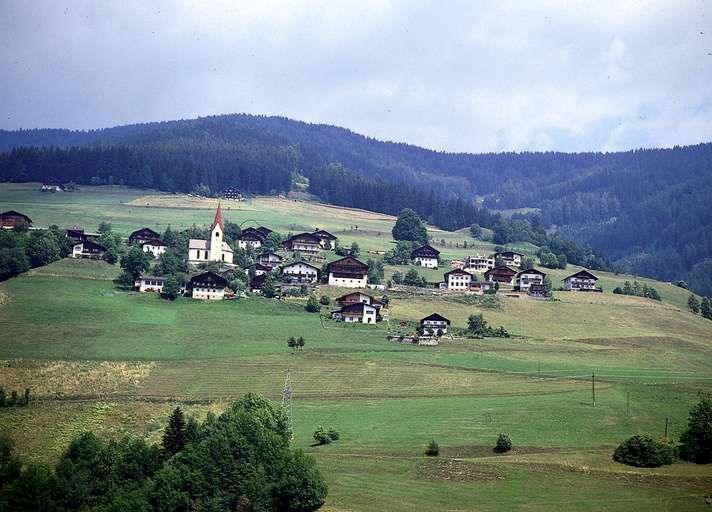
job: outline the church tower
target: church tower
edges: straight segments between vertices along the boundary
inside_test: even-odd
[[[219,203],[216,211],[214,220],[211,229],[211,235],[209,243],[209,260],[214,261],[223,261],[224,222],[223,221],[220,203]]]

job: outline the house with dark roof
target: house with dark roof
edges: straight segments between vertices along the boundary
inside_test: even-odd
[[[567,291],[588,291],[601,292],[602,290],[596,287],[597,277],[587,270],[583,269],[563,279],[563,289]]]
[[[529,269],[520,271],[516,276],[516,285],[520,291],[528,292],[532,285],[543,286],[544,279],[546,274],[536,269],[531,268]]]
[[[155,231],[149,228],[144,227],[131,233],[129,236],[129,244],[132,245],[140,246],[144,243],[153,240],[160,239],[160,235]]]
[[[260,264],[262,263],[257,262],[252,265],[251,266],[250,268],[254,270],[254,275],[256,276],[260,275],[265,274],[271,271],[272,269],[271,267]]]
[[[496,282],[502,284],[512,285],[517,274],[517,271],[510,268],[506,266],[498,266],[485,272],[484,276],[487,281],[491,281]]]
[[[411,259],[415,265],[419,265],[428,268],[437,268],[438,266],[439,256],[440,252],[431,246],[427,244],[416,249],[411,252]]]
[[[375,324],[378,320],[378,310],[375,306],[361,302],[354,303],[350,303],[331,313],[332,318],[341,321],[348,323],[354,323]]]
[[[353,292],[340,296],[334,300],[342,307],[352,304],[362,303],[374,306],[378,311],[384,306],[381,301],[369,295],[362,292]]]
[[[317,230],[312,234],[319,238],[322,249],[329,250],[334,250],[336,247],[336,243],[338,239],[336,236],[322,229],[323,230]]]
[[[102,245],[90,240],[82,240],[75,243],[72,250],[72,258],[80,258],[101,259],[106,251],[106,248]]]
[[[261,254],[258,258],[258,262],[262,265],[273,269],[277,267],[281,264],[283,260],[282,256],[279,255],[273,252],[266,252]]]
[[[94,241],[100,237],[100,233],[86,232],[80,228],[67,228],[65,231],[66,236],[73,240],[71,241],[77,242],[86,240],[90,240]]]
[[[190,291],[191,298],[205,300],[222,300],[225,295],[225,290],[229,282],[223,276],[211,271],[207,271],[190,278],[186,288]]]
[[[313,233],[300,233],[290,237],[282,243],[285,250],[290,251],[314,254],[321,252],[322,248],[321,242],[322,240]]]
[[[148,240],[141,243],[141,247],[144,253],[150,253],[154,259],[159,259],[162,254],[166,251],[168,247],[166,243],[156,237],[155,239]]]
[[[450,320],[439,314],[434,313],[420,320],[420,327],[424,334],[438,335],[439,330],[442,334],[446,334],[450,325]]]
[[[11,210],[0,213],[0,226],[4,229],[10,229],[24,227],[28,228],[32,226],[32,220],[26,215],[13,210]]]
[[[522,261],[524,255],[520,253],[513,251],[503,251],[494,254],[495,259],[499,259],[502,260],[505,266],[510,266],[521,267]]]
[[[368,270],[368,266],[350,255],[346,257],[327,264],[328,284],[334,286],[361,288],[365,288],[367,284]]]
[[[282,275],[289,279],[290,283],[316,283],[319,277],[320,269],[317,267],[308,263],[300,261],[296,261],[288,264],[282,267],[281,272]]]
[[[255,275],[250,281],[250,291],[254,293],[259,293],[263,284],[267,277],[266,273]]]
[[[445,288],[450,291],[469,291],[473,276],[468,272],[462,269],[454,269],[444,274],[444,278]]]
[[[238,239],[238,244],[241,249],[246,249],[248,246],[256,250],[264,244],[268,236],[272,231],[268,228],[260,226],[256,228],[252,227],[245,228]]]

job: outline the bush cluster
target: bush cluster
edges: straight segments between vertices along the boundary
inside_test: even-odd
[[[668,465],[673,463],[675,459],[675,452],[673,447],[666,442],[659,441],[654,439],[649,435],[635,435],[626,440],[617,447],[613,454],[613,459],[617,462],[628,465],[638,467],[659,467],[663,465]]]
[[[321,445],[328,444],[333,441],[337,441],[340,437],[340,433],[331,426],[327,431],[323,426],[319,425],[313,434],[313,438],[316,444]]]

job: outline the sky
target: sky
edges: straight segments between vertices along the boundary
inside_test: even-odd
[[[712,140],[712,0],[617,1],[377,1],[373,0],[289,1],[141,1],[99,2],[0,0],[0,129],[48,127],[83,129],[238,112],[284,116],[304,121],[337,125],[379,139],[410,143],[438,150],[476,152],[546,150],[571,151],[606,151],[691,144]]]

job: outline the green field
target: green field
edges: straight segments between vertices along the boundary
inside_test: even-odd
[[[287,367],[293,369],[295,445],[314,455],[330,487],[325,511],[414,510],[710,510],[703,497],[712,493],[712,467],[680,463],[660,469],[636,469],[611,462],[612,448],[629,435],[641,432],[661,436],[668,417],[670,436],[678,437],[699,391],[712,391],[712,323],[683,309],[688,292],[667,284],[654,282],[664,302],[610,294],[612,288],[633,277],[601,273],[604,294],[556,293],[552,302],[504,296],[500,309],[482,309],[454,296],[392,294],[389,325],[345,327],[305,311],[301,300],[279,301],[257,298],[208,303],[180,299],[172,304],[153,295],[119,292],[111,281],[119,269],[101,262],[62,260],[0,284],[0,384],[9,390],[30,386],[37,399],[25,408],[0,409],[0,428],[9,432],[25,460],[55,460],[72,437],[86,428],[108,438],[130,432],[158,442],[169,411],[178,403],[197,416],[222,410],[230,400],[252,390],[278,401]],[[30,215],[37,224],[80,225],[92,230],[103,219],[124,233],[143,226],[206,224],[212,220],[213,203],[175,196],[142,197],[139,191],[87,187],[77,194],[42,194],[27,185],[0,185],[0,209],[17,209]],[[389,246],[392,217],[281,199],[261,198],[235,205],[225,215],[238,223],[251,218],[284,231],[295,225],[329,229],[347,243],[356,239],[365,250],[384,250]],[[438,347],[414,347],[386,341],[387,331],[435,311],[447,315],[456,327],[464,327],[469,314],[480,311],[491,324],[507,326],[512,339],[444,339]],[[317,424],[337,427],[343,438],[329,446],[311,447],[311,434]],[[494,455],[491,449],[500,431],[511,435],[516,449],[510,455]],[[284,343],[289,335],[306,337],[306,349],[293,355]],[[422,451],[431,438],[441,445],[441,457],[427,460]],[[597,375],[597,405],[591,407],[591,372]],[[441,235],[454,244],[467,238],[465,232]],[[445,251],[451,258],[471,252],[449,246]],[[576,270],[572,267],[564,271],[549,271],[555,281]],[[324,286],[319,292],[335,297],[341,291]],[[429,280],[444,272],[426,271]]]

